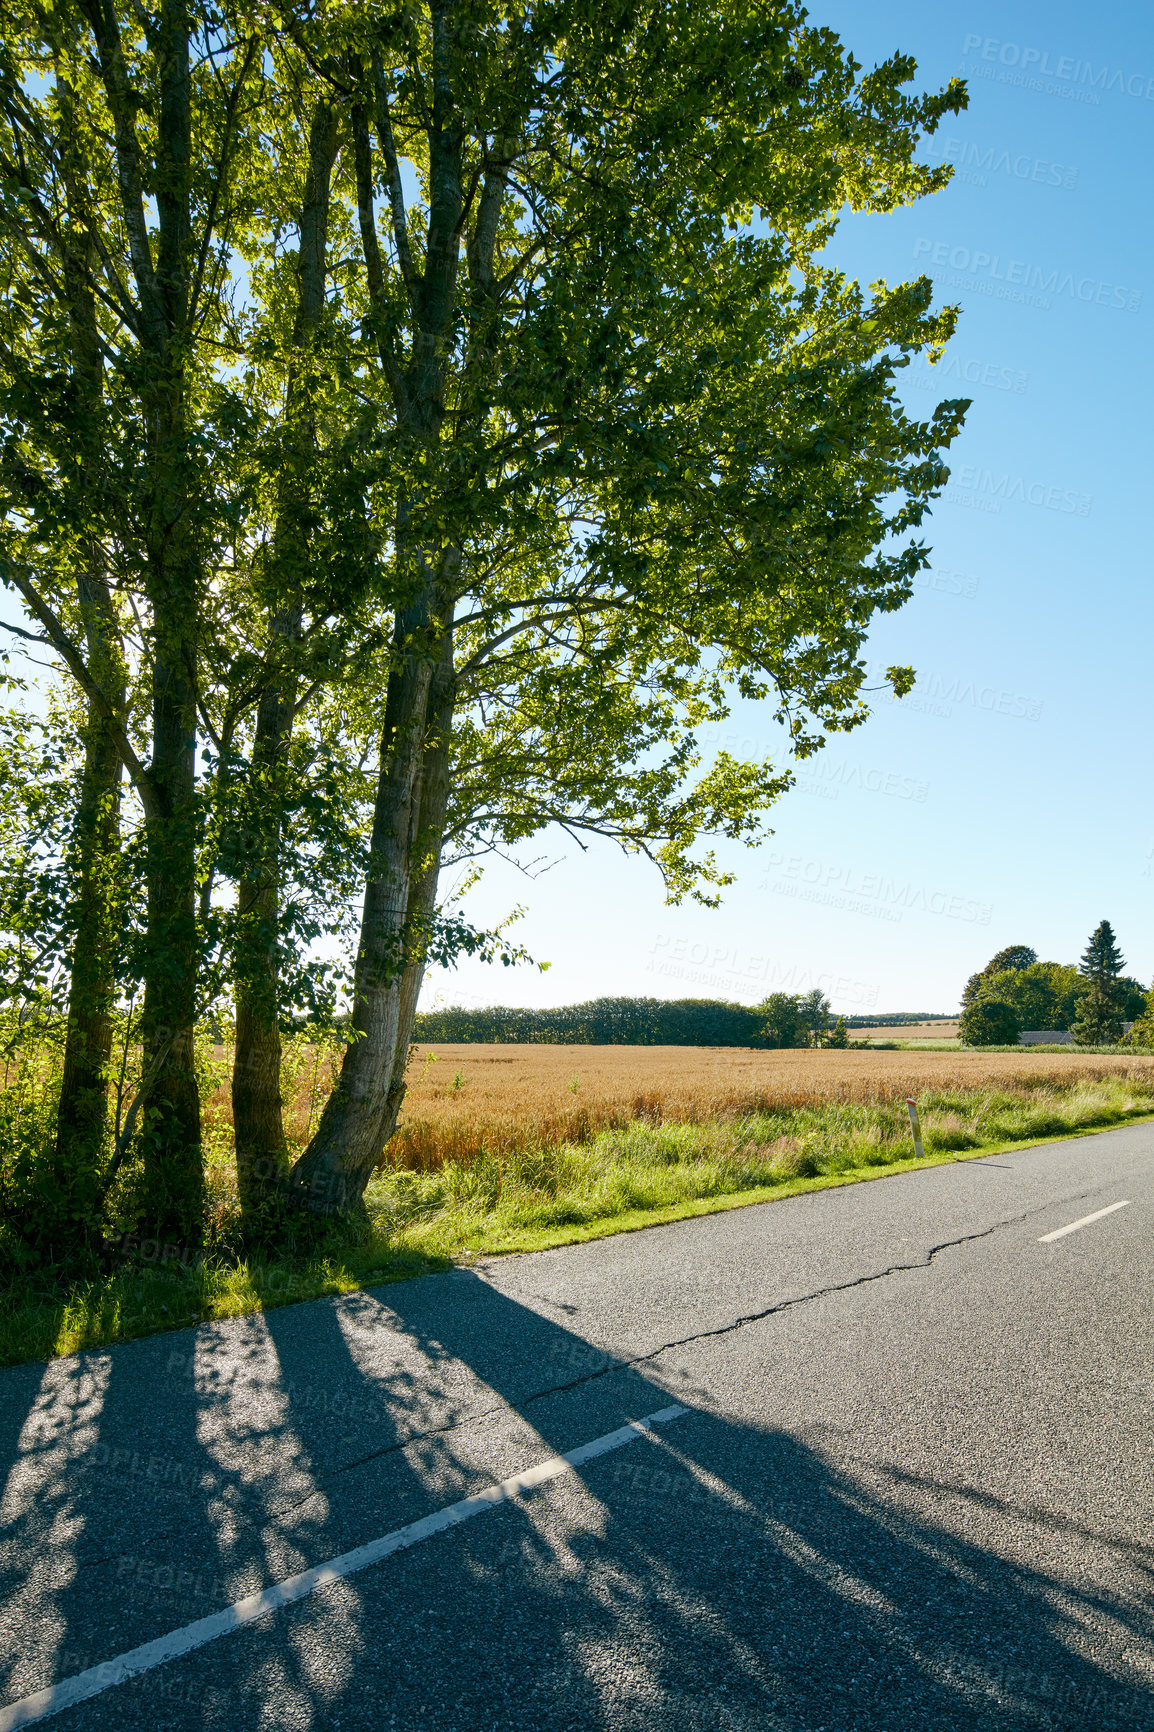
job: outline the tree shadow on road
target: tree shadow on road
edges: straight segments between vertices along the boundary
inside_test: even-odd
[[[950,1728],[1154,1727],[1154,1701],[1125,1675],[1124,1655],[1151,1652],[1151,1556],[1051,1516],[856,1455],[852,1437],[739,1423],[714,1411],[655,1364],[620,1365],[602,1347],[466,1271],[116,1347],[0,1379],[0,1419],[15,1452],[5,1500],[10,1699],[202,1616],[233,1599],[426,1514],[501,1476],[680,1400],[690,1411],[660,1432],[195,1653],[69,1711],[62,1727],[298,1728],[432,1726],[443,1732],[551,1727],[846,1732]]]

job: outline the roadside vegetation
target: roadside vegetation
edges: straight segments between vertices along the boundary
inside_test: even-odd
[[[0,1315],[0,1361],[9,1365],[438,1270],[481,1255],[538,1249],[821,1187],[870,1179],[999,1147],[1103,1128],[1154,1112],[1154,1060],[1065,1055],[1056,1063],[1033,1054],[728,1053],[698,1049],[596,1049],[463,1047],[414,1053],[412,1109],[356,1218],[322,1225],[290,1220],[274,1246],[255,1251],[244,1232],[227,1111],[228,1054],[205,1045],[200,1055],[208,1126],[207,1229],[201,1245],[143,1237],[132,1229],[132,1197],[125,1191],[123,1229],[99,1247],[48,1262],[9,1237]],[[303,1047],[285,1055],[298,1084],[289,1115],[298,1139],[306,1139],[336,1054]],[[918,1098],[926,1157],[914,1159],[904,1098]],[[7,1101],[35,1110],[34,1077],[10,1086]],[[610,1063],[617,1068],[614,1087],[603,1086]]]

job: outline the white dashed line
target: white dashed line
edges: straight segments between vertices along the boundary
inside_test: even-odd
[[[690,1411],[682,1405],[672,1405],[557,1457],[552,1457],[481,1492],[241,1600],[223,1610],[0,1709],[0,1732],[31,1725],[138,1675],[180,1657],[289,1604],[301,1600],[327,1584],[361,1571],[450,1527],[463,1522],[636,1440],[653,1426],[671,1421]]]
[[[1129,1206],[1129,1200],[1122,1200],[1079,1219],[1040,1238],[1038,1243],[1050,1243],[1067,1235],[1124,1207]]]

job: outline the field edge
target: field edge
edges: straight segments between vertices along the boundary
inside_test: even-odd
[[[257,1287],[213,1294],[166,1324],[102,1332],[91,1318],[81,1340],[61,1329],[64,1344],[57,1351],[5,1352],[0,1357],[0,1370],[104,1351],[113,1346],[294,1305],[339,1298],[349,1292],[370,1292],[399,1283],[472,1267],[490,1258],[533,1254],[802,1195],[980,1159],[994,1155],[1051,1146],[1154,1121],[1153,1111],[1125,1117],[1114,1124],[1091,1126],[1032,1139],[1000,1141],[967,1151],[943,1151],[875,1167],[849,1169],[842,1173],[799,1178],[729,1194],[628,1211],[591,1222],[493,1232],[479,1244],[449,1256],[422,1253],[417,1247],[398,1247],[396,1268],[375,1267],[359,1275],[346,1268],[324,1274],[294,1276],[292,1291],[263,1292]]]
[[[454,1267],[468,1267],[486,1257],[536,1253],[628,1232],[639,1231],[677,1221],[784,1199],[795,1196],[984,1158],[991,1155],[1028,1150],[1120,1130],[1128,1126],[1154,1121],[1154,1111],[1130,1116],[1114,1124],[1093,1126],[1034,1139],[1004,1141],[965,1151],[945,1151],[877,1167],[854,1169],[835,1175],[817,1175],[717,1197],[692,1200],[648,1210],[634,1210],[596,1222],[546,1229],[524,1229],[504,1235],[506,1242],[453,1258]],[[410,1275],[396,1279],[423,1278]]]

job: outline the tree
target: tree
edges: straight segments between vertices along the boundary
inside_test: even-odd
[[[197,743],[208,580],[217,549],[229,539],[226,449],[240,434],[217,348],[238,223],[237,169],[248,101],[263,74],[260,28],[231,7],[162,0],[154,8],[67,0],[49,13],[23,2],[10,11],[0,81],[0,241],[20,312],[0,353],[7,388],[8,432],[1,471],[6,494],[4,574],[87,699],[108,739],[89,726],[89,784],[104,782],[97,812],[113,812],[108,754],[113,740],[143,811],[147,907],[141,946],[145,1108],[141,1115],[145,1210],[158,1231],[191,1237],[200,1234],[203,1194],[199,1103],[193,1067],[193,1028],[199,1010]],[[149,713],[147,745],[123,712],[119,608],[135,607],[138,696]],[[60,581],[61,520],[78,560],[79,597]],[[114,563],[117,606],[106,606],[104,559]],[[95,1014],[105,990],[95,964]],[[102,1036],[84,1033],[97,1058]]]
[[[825,1044],[828,1049],[843,1050],[849,1046],[848,1027],[844,1016],[839,1015],[836,1019],[834,1026],[827,1038]]]
[[[1025,966],[997,972],[983,980],[978,997],[997,999],[1013,1005],[1023,1029],[1066,1030],[1070,1028],[1076,1014],[1076,998],[1081,985],[1081,978],[1076,967],[1052,962],[1035,962]]]
[[[1078,1045],[1097,1046],[1114,1045],[1121,1041],[1123,1033],[1123,1020],[1116,996],[1113,992],[1099,984],[1088,984],[1079,997],[1077,1007],[1078,1015],[1072,1026],[1073,1038]]]
[[[812,1044],[812,1037],[807,1023],[805,1001],[802,995],[775,993],[769,995],[756,1009],[762,1018],[761,1033],[764,1044],[771,1048],[790,1048],[807,1047]]]
[[[801,996],[800,1003],[801,1013],[806,1027],[809,1031],[812,1043],[816,1046],[824,1046],[829,1026],[831,1009],[829,1000],[820,989],[815,989]]]
[[[1018,1044],[1022,1030],[1022,1025],[1015,1006],[1001,999],[980,997],[965,1007],[959,1022],[959,1037],[963,1044],[971,1046],[997,1046]]]
[[[1027,945],[1011,945],[1000,951],[978,972],[970,976],[963,991],[962,998],[963,1007],[968,1006],[979,996],[984,983],[993,977],[1006,971],[1024,969],[1038,962],[1036,952]]]
[[[1133,1046],[1144,1048],[1154,1048],[1154,989],[1145,995],[1141,1010],[1134,1020],[1128,1039]]]
[[[1103,919],[1091,935],[1081,959],[1080,971],[1087,980],[1102,984],[1112,984],[1117,981],[1125,964],[1110,923]]]
[[[352,6],[255,12],[176,0],[67,0],[49,12],[19,0],[0,63],[0,242],[8,294],[0,353],[4,398],[2,571],[89,705],[93,800],[80,801],[95,870],[73,875],[90,921],[97,1008],[108,1001],[113,926],[102,871],[125,829],[141,826],[145,895],[124,911],[144,1000],[140,1152],[149,1224],[171,1235],[199,1232],[203,1178],[191,1028],[233,973],[238,1031],[234,1096],[241,1195],[259,1202],[260,1171],[284,1179],[277,1028],[307,983],[307,943],[364,890],[342,1075],[288,1188],[318,1211],[355,1207],[396,1123],[425,959],[489,941],[437,905],[442,864],[515,847],[544,828],[610,839],[657,862],[670,897],[714,901],[724,882],[710,838],[755,839],[799,760],[865,719],[863,645],[874,615],[901,607],[928,552],[916,535],[967,405],[949,400],[920,422],[901,408],[896,376],[916,353],[935,359],[954,328],[955,309],[934,310],[929,279],[865,291],[820,260],[842,209],[887,211],[945,186],[951,170],[917,161],[918,141],[966,102],[963,87],[910,95],[914,62],[900,55],[869,72],[790,4],[557,3],[530,9],[429,0],[383,15]],[[701,761],[699,729],[727,714],[733,695],[769,703],[786,762]],[[75,1029],[98,1062],[103,1034],[80,1028],[86,964],[77,920]]]
[[[1113,1045],[1122,1039],[1123,997],[1119,984],[1124,962],[1110,922],[1103,920],[1091,935],[1081,959],[1080,970],[1083,985],[1077,1001],[1077,1018],[1073,1026],[1074,1040],[1081,1045]]]
[[[672,896],[706,895],[723,881],[701,837],[754,837],[790,773],[721,756],[698,769],[695,728],[725,713],[729,689],[772,702],[797,757],[864,719],[862,645],[872,614],[902,605],[926,550],[907,538],[945,477],[939,451],[957,434],[965,404],[944,402],[926,424],[907,419],[894,392],[895,371],[915,352],[938,353],[955,315],[932,311],[928,279],[864,294],[818,260],[843,207],[885,211],[945,185],[945,174],[915,162],[916,140],[966,100],[956,82],[934,97],[903,94],[915,66],[901,55],[865,75],[830,32],[811,30],[789,6],[576,5],[469,13],[435,0],[382,22],[327,14],[325,48],[293,62],[294,79],[341,94],[352,132],[361,259],[344,292],[361,307],[355,360],[388,466],[374,510],[391,523],[379,594],[393,621],[348,1051],[313,1142],[292,1173],[297,1196],[317,1210],[355,1207],[394,1127],[443,856],[513,845],[548,824],[610,837],[657,860]],[[407,202],[401,161],[415,164],[422,200]]]

